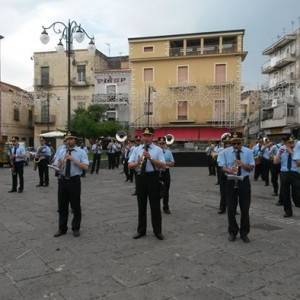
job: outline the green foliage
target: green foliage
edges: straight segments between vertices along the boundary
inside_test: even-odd
[[[105,121],[103,117],[104,112],[106,111],[105,107],[97,104],[93,104],[86,109],[80,108],[76,109],[74,114],[71,120],[71,131],[75,133],[78,136],[86,138],[96,138],[102,136],[115,136],[116,132],[122,128],[119,122],[115,121]]]

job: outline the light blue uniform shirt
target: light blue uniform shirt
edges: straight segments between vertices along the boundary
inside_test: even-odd
[[[39,153],[39,156],[51,157],[51,150],[49,146],[45,145],[44,146],[40,146],[37,152]]]
[[[71,153],[72,157],[76,160],[81,162],[79,163],[85,163],[83,164],[89,165],[89,161],[87,155],[85,151],[79,147],[75,147],[72,149],[74,149]],[[75,176],[83,174],[82,173],[82,169],[76,164],[71,161],[71,165],[70,174],[71,177]],[[60,153],[56,153],[56,159],[54,163],[56,165],[57,165],[59,160],[64,160],[65,156],[66,156],[67,148],[65,147],[58,152]],[[65,175],[65,172],[66,162],[64,162],[64,166],[62,170],[62,174]]]
[[[279,156],[281,164],[281,168],[280,171],[283,172],[287,172],[289,171],[287,166],[289,153],[288,152],[285,145],[284,145],[278,150],[278,154],[277,155]],[[292,154],[292,160],[291,167],[290,171],[298,172],[298,170],[296,162],[297,158],[297,152],[296,154],[295,151]],[[281,151],[284,151],[282,154]]]
[[[152,159],[160,161],[164,163],[165,163],[165,160],[163,152],[161,148],[157,146],[152,143],[152,144],[149,145],[148,151]],[[131,154],[129,158],[129,163],[136,162],[140,159],[139,158],[143,156],[144,149],[144,145],[140,145],[136,147],[135,147],[134,151]],[[146,173],[155,171],[152,164],[150,160],[148,158],[146,166]],[[141,169],[137,168],[137,172],[141,171],[139,170]]]
[[[279,143],[280,144],[277,144],[273,145],[270,152],[270,156],[274,158],[277,154],[278,153],[278,149],[283,145]]]
[[[271,149],[270,151],[271,148],[267,147],[264,147],[262,150],[262,154],[263,158],[267,159],[268,161],[270,158],[270,153]]]
[[[298,141],[295,146],[294,151],[294,159],[295,161],[300,160],[300,141]],[[297,167],[297,172],[300,173],[300,167]]]
[[[230,147],[225,149],[219,154],[218,159],[218,163],[220,167],[223,167],[230,168],[235,166],[236,156],[236,151],[232,146]],[[240,154],[240,157],[242,162],[251,166],[255,166],[255,163],[253,153],[249,148],[242,146]],[[245,169],[241,168],[241,175],[245,177],[250,175],[250,172],[246,171]]]
[[[168,149],[163,149],[163,151],[164,157],[166,162],[173,162],[173,163],[175,162],[174,159],[172,152]],[[165,168],[169,168],[168,166]]]
[[[18,145],[11,147],[10,154],[16,154],[15,162],[21,162],[25,161],[25,157],[24,156],[26,152],[24,147],[18,144]],[[14,149],[17,148],[16,150]],[[19,157],[22,156],[24,157]]]
[[[260,146],[262,150],[262,145],[261,147],[259,143],[258,143],[253,147],[252,152],[253,150],[253,156],[256,157],[261,156],[262,153],[260,149],[259,151],[259,148]]]

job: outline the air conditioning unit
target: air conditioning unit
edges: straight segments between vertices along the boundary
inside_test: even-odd
[[[273,108],[278,106],[278,99],[276,98],[272,100],[272,104],[271,107]]]

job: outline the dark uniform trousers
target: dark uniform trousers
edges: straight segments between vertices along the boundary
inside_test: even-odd
[[[269,176],[271,164],[271,161],[268,159],[262,158],[262,177],[265,182],[266,185],[269,185]]]
[[[72,226],[72,230],[79,230],[81,222],[81,206],[80,202],[81,188],[81,183],[80,176],[73,176],[68,179],[64,177],[60,178],[58,182],[58,196],[59,194],[58,200],[59,222],[59,230],[65,233],[68,229],[67,223],[68,223],[69,208],[69,204],[70,204],[73,214]]]
[[[108,159],[108,169],[114,169],[115,167],[115,153],[111,153],[109,152],[107,153]]]
[[[208,158],[208,162],[209,176],[214,175],[216,175],[216,167],[215,162],[211,155],[209,155]]]
[[[274,164],[272,161],[271,163],[271,180],[273,188],[274,193],[277,194],[278,192],[279,187],[278,180],[280,172],[280,164]]]
[[[169,192],[171,180],[170,173],[170,172],[168,168],[161,173],[161,177],[163,181],[164,185],[162,196],[163,196],[163,209],[169,209]]]
[[[40,181],[40,185],[44,185],[42,184],[48,185],[49,183],[49,167],[48,169],[49,160],[47,159],[42,159],[38,164],[39,177]]]
[[[226,180],[226,197],[228,217],[228,221],[229,225],[228,230],[229,233],[235,235],[240,231],[240,236],[243,237],[247,235],[250,231],[249,211],[251,199],[251,187],[250,183],[249,176],[246,176],[243,181],[238,181],[238,188],[234,188],[235,184],[235,180]],[[240,225],[240,229],[236,221],[236,209],[239,202],[241,214]]]
[[[161,222],[162,224],[161,217],[160,199],[159,190],[159,176],[158,172],[150,172],[147,173],[136,175],[137,189],[138,213],[138,225],[137,232],[142,234],[146,234],[147,222],[147,199],[149,198],[150,207],[151,211],[151,216],[153,231],[156,235],[161,233]]]
[[[226,184],[227,178],[221,167],[220,174],[220,203],[219,208],[221,211],[225,211],[226,209]]]
[[[280,177],[281,182],[280,195],[281,200],[284,206],[284,210],[288,213],[292,212],[291,195],[294,203],[296,207],[300,207],[300,174],[296,172],[290,171],[288,172],[281,172]]]
[[[22,190],[24,189],[24,175],[23,177],[24,171],[24,161],[19,161],[21,162],[15,162],[13,163],[14,167],[14,171],[12,173],[12,190],[17,190],[18,180],[18,176],[19,178],[19,189]]]
[[[257,180],[259,177],[260,175],[263,179],[263,174],[262,169],[263,171],[262,162],[257,163],[255,165],[254,176],[254,180]]]
[[[99,153],[94,153],[93,158],[92,166],[91,170],[91,174],[93,174],[96,168],[96,173],[98,174],[100,166],[101,160],[101,154]]]

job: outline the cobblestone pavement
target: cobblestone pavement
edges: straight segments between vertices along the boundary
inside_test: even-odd
[[[136,198],[132,196],[133,184],[125,183],[123,174],[118,170],[101,170],[99,175],[89,175],[82,180],[82,198],[83,216],[82,229],[80,238],[74,238],[71,233],[59,238],[53,238],[57,225],[57,189],[56,178],[51,176],[50,188],[35,188],[39,176],[28,166],[25,170],[25,190],[23,194],[7,194],[10,187],[10,174],[8,169],[0,169],[0,299],[69,299],[141,300],[178,299],[182,300],[199,299],[209,300],[230,299],[255,300],[260,299],[281,300],[300,299],[299,283],[300,279],[300,209],[295,209],[295,217],[288,219],[283,218],[282,208],[274,205],[277,199],[271,196],[271,188],[264,187],[262,182],[254,182],[252,190],[252,196],[250,245],[238,240],[233,243],[227,241],[227,223],[226,216],[217,214],[219,198],[218,188],[215,184],[215,177],[207,177],[207,168],[176,168],[172,170],[171,205],[172,215],[163,215],[163,231],[167,240],[159,241],[153,235],[149,224],[147,237],[137,240],[131,239],[136,230],[137,214]]]

